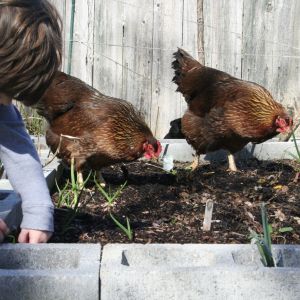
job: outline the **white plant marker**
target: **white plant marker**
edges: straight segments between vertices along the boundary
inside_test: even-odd
[[[205,208],[205,216],[204,214],[203,228],[202,226],[203,231],[210,231],[211,227],[212,220],[213,204],[213,200],[207,200]]]

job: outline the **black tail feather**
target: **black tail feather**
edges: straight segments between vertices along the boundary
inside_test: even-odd
[[[171,126],[169,131],[165,137],[163,138],[166,139],[183,139],[185,138],[181,130],[181,117],[170,122],[170,126]]]

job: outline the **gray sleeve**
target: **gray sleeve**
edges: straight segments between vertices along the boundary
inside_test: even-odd
[[[12,106],[12,110],[6,110],[5,118],[1,118],[1,110],[6,109],[0,104],[0,156],[5,168],[9,179],[15,191],[20,194],[22,200],[23,220],[22,218],[21,228],[40,230],[53,231],[53,205],[38,156],[30,137],[26,131],[24,125],[18,112]],[[11,118],[8,118],[9,114],[11,114]]]

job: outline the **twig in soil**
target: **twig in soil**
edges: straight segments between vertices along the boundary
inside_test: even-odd
[[[213,206],[213,202],[212,200],[208,200],[206,203],[204,219],[203,224],[203,228],[202,226],[203,231],[210,231],[211,227],[212,219]]]
[[[61,134],[60,136],[59,143],[55,152],[52,157],[45,162],[43,166],[44,167],[50,164],[57,156],[59,154],[62,141],[62,139],[63,137],[75,140],[80,140],[80,138],[75,137]],[[50,156],[50,152],[49,150],[49,154]]]
[[[293,180],[294,183],[297,183],[299,179],[300,173],[300,172],[297,172]]]
[[[163,168],[159,166],[154,165],[150,163],[145,163],[145,165],[149,166],[163,170]]]

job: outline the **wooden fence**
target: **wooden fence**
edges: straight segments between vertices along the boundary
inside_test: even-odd
[[[172,54],[178,47],[182,47],[208,66],[214,67],[227,72],[237,77],[257,82],[269,89],[275,97],[287,107],[299,111],[300,63],[300,1],[294,0],[141,0],[51,0],[59,10],[64,22],[64,58],[63,69],[92,85],[103,93],[130,101],[144,114],[147,122],[158,137],[163,137],[168,131],[170,121],[182,115],[186,107],[184,100],[175,90],[176,86],[172,82],[173,72],[171,68]]]

